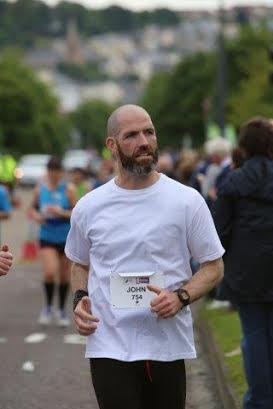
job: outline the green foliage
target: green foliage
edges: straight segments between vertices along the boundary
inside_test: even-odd
[[[0,0],[0,47],[17,44],[16,45],[27,47],[33,46],[37,40],[42,37],[64,36],[67,30],[68,23],[72,20],[76,22],[79,30],[85,36],[108,32],[125,32],[140,28],[150,24],[157,24],[161,26],[169,26],[176,25],[180,20],[179,15],[172,11],[165,9],[161,9],[150,12],[141,12],[137,13],[120,7],[114,6],[103,9],[88,9],[79,4],[66,1],[61,1],[54,7],[50,7],[39,0],[18,0],[14,2],[10,2],[6,0]]]
[[[273,88],[269,81],[269,74],[273,67],[268,58],[268,49],[273,45],[273,33],[265,29],[254,30],[250,28],[244,28],[241,32],[238,38],[228,44],[229,78],[229,92],[228,109],[227,113],[229,121],[238,127],[252,116],[261,115],[268,117],[272,117],[272,110]]]
[[[144,11],[136,14],[137,24],[139,26],[147,25],[152,24],[160,25],[161,27],[168,26],[173,26],[177,25],[180,21],[180,18],[178,14],[168,9],[162,8],[160,9],[156,9],[152,12]]]
[[[35,77],[31,69],[24,65],[20,60],[17,55],[6,53],[0,61],[0,126],[3,144],[5,148],[11,151],[20,153],[41,152],[59,153],[63,149],[68,133],[68,129],[64,119],[59,116],[58,111],[58,102],[55,96],[51,94],[47,86]]]
[[[164,146],[164,120],[167,114],[165,111],[165,105],[164,103],[166,99],[171,75],[165,72],[159,72],[154,74],[150,80],[147,85],[141,101],[140,100],[140,105],[144,107],[149,113],[151,117],[156,128],[157,134],[159,140],[160,146]]]
[[[259,50],[255,56],[254,55],[249,58],[245,68],[245,72],[248,72],[248,76],[241,80],[237,89],[230,98],[229,103],[229,120],[237,127],[241,127],[239,126],[251,117],[259,115],[267,117],[273,117],[272,106],[273,91],[269,88],[268,75],[270,69],[270,65],[268,61],[267,53],[263,50]]]
[[[93,100],[91,101],[87,101],[80,105],[76,111],[72,115],[71,119],[74,126],[79,132],[81,136],[82,147],[93,146],[97,147],[100,150],[103,146],[105,141],[106,135],[106,125],[108,118],[112,112],[116,107],[99,100]]]
[[[99,81],[107,79],[107,76],[101,72],[99,68],[97,63],[93,62],[90,61],[82,65],[78,65],[65,63],[60,63],[58,66],[59,71],[60,71],[65,74],[74,79],[84,83],[86,82],[95,81]]]
[[[227,371],[227,376],[237,396],[239,401],[242,401],[243,395],[247,388],[244,372],[242,356],[241,354],[234,354],[234,356],[226,356],[224,355],[236,350],[240,347],[241,337],[242,337],[240,323],[238,315],[235,311],[231,312],[224,309],[219,309],[217,310],[204,310],[202,314],[203,318],[207,321],[213,332],[214,338],[220,350],[223,354],[223,358]]]
[[[189,134],[192,136],[194,145],[197,146],[204,141],[204,128],[202,107],[205,99],[213,93],[213,79],[215,59],[213,55],[198,53],[185,59],[180,62],[171,74],[156,74],[151,80],[148,85],[142,102],[146,108],[151,114],[157,127],[159,137],[161,146],[171,145],[178,146],[181,144],[184,135]]]
[[[204,142],[205,134],[205,121],[210,119],[215,121],[216,101],[216,61],[217,55],[213,53],[197,53],[183,59],[170,74],[155,74],[147,85],[143,98],[141,102],[151,114],[157,129],[161,146],[169,145],[178,146],[186,134],[191,134],[194,146],[199,146]],[[273,44],[273,33],[264,29],[255,29],[248,27],[244,27],[236,38],[226,43],[228,79],[228,94],[226,104],[226,115],[228,122],[239,128],[241,124],[251,117],[257,115],[272,117],[273,85],[269,83],[269,73],[273,71],[273,63],[268,61],[268,50]],[[205,119],[203,108],[206,98],[212,103]]]

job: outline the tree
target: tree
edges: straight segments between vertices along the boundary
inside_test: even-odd
[[[141,102],[152,115],[157,128],[161,145],[179,145],[186,133],[191,135],[195,146],[202,144],[205,138],[205,119],[215,120],[216,102],[216,53],[196,53],[183,59],[169,75],[156,74],[148,83]],[[273,86],[269,83],[268,78],[270,71],[270,66],[267,54],[268,50],[273,44],[273,33],[263,28],[255,29],[245,26],[234,39],[226,42],[226,46],[228,69],[228,92],[226,104],[226,111],[228,122],[238,127],[250,117],[258,114],[266,116],[273,117],[272,103],[273,99]],[[210,106],[209,118],[205,118],[203,109],[205,101],[210,101]]]
[[[189,134],[192,136],[194,145],[197,146],[204,141],[205,133],[202,107],[205,99],[213,94],[214,81],[215,59],[212,54],[205,54],[199,53],[188,57],[181,61],[175,68],[172,73],[153,77],[148,85],[143,101],[145,106],[149,112],[154,113],[154,119],[156,124],[161,145],[165,145],[180,146],[184,135]]]
[[[10,151],[17,152],[21,154],[26,153],[36,152],[61,153],[68,140],[68,123],[60,115],[58,111],[58,101],[45,84],[36,78],[31,69],[23,64],[17,55],[6,53],[0,61],[0,126],[2,137],[4,147]]]
[[[93,146],[99,149],[103,147],[106,135],[106,125],[108,118],[112,112],[116,107],[99,100],[91,100],[85,102],[81,104],[78,108],[72,115],[72,122],[75,128],[80,132],[81,138],[82,147]]]
[[[166,114],[165,109],[165,101],[167,97],[168,88],[170,80],[170,74],[165,72],[158,72],[153,75],[147,84],[144,93],[140,102],[140,105],[144,107],[149,113],[152,119],[157,131],[157,135],[160,143],[160,145],[164,144],[164,138],[163,134],[162,129],[164,118]]]
[[[268,76],[269,68],[270,66],[267,55],[266,50],[261,50],[244,63],[248,66],[245,67],[249,75],[248,78],[244,78],[240,83],[236,93],[234,92],[229,101],[229,120],[238,128],[251,117],[259,115],[271,118],[273,117],[272,101],[273,99],[273,90],[269,87]]]
[[[245,121],[251,117],[257,115],[261,115],[271,117],[273,116],[272,102],[273,98],[273,88],[269,82],[270,64],[268,56],[268,51],[273,43],[273,33],[263,28],[255,29],[248,27],[241,30],[238,37],[227,44],[228,61],[229,71],[229,97],[227,105],[227,115],[229,122],[233,123],[237,128]]]
[[[151,12],[141,12],[137,13],[125,8],[114,6],[103,9],[89,9],[75,2],[65,1],[58,2],[55,7],[50,7],[42,1],[38,0],[18,0],[14,1],[0,0],[0,46],[17,45],[24,47],[32,47],[41,37],[45,38],[49,38],[53,36],[64,36],[67,30],[68,23],[72,20],[75,21],[79,30],[82,35],[88,36],[100,33],[117,31],[124,32],[141,28],[149,24],[157,24],[161,26],[177,25],[180,20],[178,13],[165,9],[156,10]]]

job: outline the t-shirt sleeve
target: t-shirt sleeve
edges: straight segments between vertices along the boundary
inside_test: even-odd
[[[9,212],[11,212],[12,208],[11,203],[9,197],[9,195],[7,191],[3,186],[0,190],[0,211]]]
[[[83,225],[85,224],[81,223],[79,211],[76,207],[72,212],[71,219],[71,225],[69,233],[66,241],[65,252],[66,256],[72,261],[84,265],[90,265],[90,252],[91,244],[90,240],[86,236],[84,229]]]
[[[198,209],[194,214],[192,218],[191,224],[189,225],[188,238],[188,245],[190,252],[192,258],[199,263],[203,263],[208,261],[212,261],[216,259],[221,257],[225,251],[222,246],[215,227],[211,214],[204,200],[202,202]]]

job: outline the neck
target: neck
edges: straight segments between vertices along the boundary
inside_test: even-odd
[[[160,175],[157,171],[153,171],[148,174],[149,175],[144,175],[138,176],[124,170],[125,169],[120,169],[116,178],[115,181],[118,186],[123,188],[126,189],[143,189],[148,187],[152,185],[157,182],[160,176]]]
[[[49,179],[47,183],[49,188],[52,189],[53,189],[57,188],[60,182],[61,181],[49,181]]]

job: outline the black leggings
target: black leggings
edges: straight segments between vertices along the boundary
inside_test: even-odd
[[[185,409],[186,385],[186,381],[184,360],[179,360],[170,362],[148,361],[142,361],[126,362],[110,359],[98,358],[90,359],[91,375],[93,384],[100,409],[149,409],[153,408],[162,409]]]

